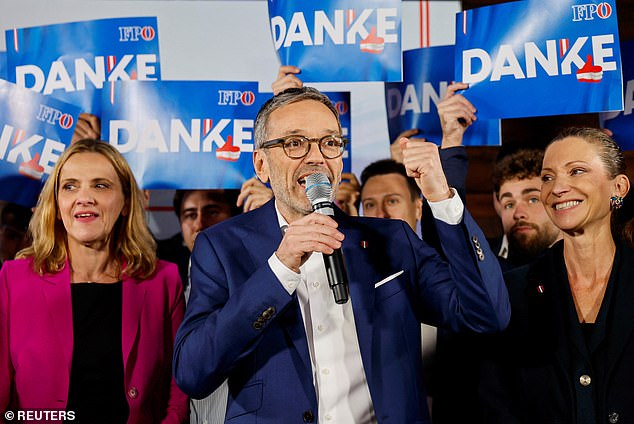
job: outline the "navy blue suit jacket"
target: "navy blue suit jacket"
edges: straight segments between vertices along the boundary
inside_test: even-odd
[[[290,297],[266,262],[280,244],[281,236],[273,200],[257,210],[236,217],[205,230],[196,239],[191,268],[192,290],[184,321],[177,334],[174,362],[174,372],[177,383],[185,392],[196,398],[204,397],[229,378],[229,395],[226,421],[230,423],[282,423],[317,422],[317,402],[306,335],[296,294]],[[337,210],[336,219],[345,237],[342,248],[349,278],[350,292],[363,364],[378,423],[427,423],[429,419],[421,376],[420,321],[454,330],[469,329],[480,332],[500,331],[506,327],[510,314],[508,297],[496,257],[489,249],[483,234],[466,210],[462,225],[436,224],[449,264],[443,261],[436,251],[421,241],[405,222],[397,220],[349,217]],[[376,288],[375,283],[402,270],[400,276]]]

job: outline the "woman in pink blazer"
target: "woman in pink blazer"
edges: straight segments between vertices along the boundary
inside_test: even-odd
[[[64,413],[39,417],[38,421],[67,417],[79,423],[180,423],[188,420],[188,399],[176,386],[171,376],[171,362],[174,336],[184,313],[182,286],[176,266],[156,259],[154,242],[145,221],[140,192],[129,167],[118,151],[107,143],[93,140],[82,140],[71,145],[60,158],[42,190],[29,230],[33,238],[32,246],[20,252],[17,260],[6,262],[0,272],[0,423],[5,419],[4,411],[35,410],[56,410]]]

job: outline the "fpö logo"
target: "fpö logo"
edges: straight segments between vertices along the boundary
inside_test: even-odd
[[[51,125],[59,125],[63,129],[69,129],[73,126],[74,122],[72,115],[63,112],[55,108],[46,105],[40,104],[36,119]]]
[[[148,41],[152,41],[155,37],[156,33],[155,29],[151,26],[118,26],[119,34],[119,42],[136,42],[141,40]]]
[[[255,94],[251,91],[227,90],[218,90],[218,105],[223,106],[235,106],[241,104],[245,106],[251,106],[255,101]]]
[[[606,2],[602,2],[598,4],[590,4],[572,5],[573,21],[574,22],[594,20],[596,16],[601,19],[605,19],[609,18],[612,14],[612,6]]]
[[[349,109],[348,103],[344,101],[338,101],[334,105],[339,114],[340,115],[344,115],[348,113]]]

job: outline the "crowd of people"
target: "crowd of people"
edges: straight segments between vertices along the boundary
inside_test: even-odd
[[[240,190],[176,190],[172,204],[182,230],[172,238],[156,241],[148,228],[144,210],[146,200],[123,156],[100,138],[98,118],[82,113],[72,142],[57,162],[33,211],[8,203],[0,215],[0,411],[61,411],[74,414],[39,418],[39,422],[71,420],[82,423],[467,423],[634,423],[634,367],[628,353],[634,353],[634,310],[628,302],[634,298],[634,225],[620,213],[630,187],[621,150],[601,129],[569,128],[551,141],[545,151],[524,148],[498,159],[493,170],[493,202],[504,232],[502,238],[488,241],[465,207],[468,156],[461,140],[476,119],[476,108],[458,92],[469,88],[463,83],[452,83],[437,108],[443,134],[440,147],[417,136],[415,129],[404,132],[392,145],[390,157],[369,164],[358,177],[342,172],[345,144],[338,113],[326,96],[301,82],[299,68],[282,66],[273,86],[274,96],[262,107],[255,122],[253,164],[257,177],[246,181]],[[322,173],[332,189],[333,215],[317,213],[306,195],[308,175]],[[334,302],[326,258],[342,254],[350,299],[344,303]]]

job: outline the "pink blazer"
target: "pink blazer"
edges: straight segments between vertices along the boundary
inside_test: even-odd
[[[0,272],[0,423],[4,421],[4,410],[64,410],[67,404],[73,347],[73,329],[69,263],[59,273],[40,276],[32,271],[32,258],[5,262]],[[154,277],[141,281],[129,278],[123,278],[122,295],[122,340],[125,392],[129,407],[128,424],[147,423],[185,423],[189,417],[187,396],[178,389],[171,375],[171,366],[174,337],[184,315],[184,300],[182,286],[176,265],[159,260]]]

